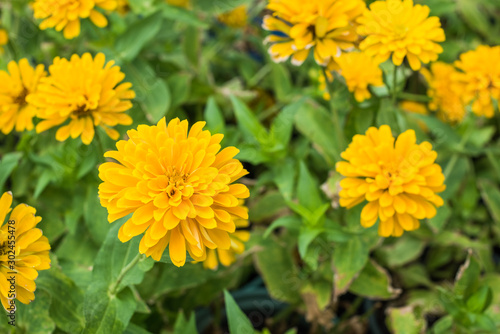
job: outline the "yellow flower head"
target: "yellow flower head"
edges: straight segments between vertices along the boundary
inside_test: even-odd
[[[404,230],[409,231],[419,228],[421,219],[434,217],[436,213],[436,208],[443,205],[443,199],[436,194],[445,189],[443,173],[440,166],[434,162],[437,156],[436,152],[432,150],[432,145],[428,142],[417,144],[414,130],[408,130],[401,134],[396,140],[392,135],[390,127],[384,124],[380,128],[370,127],[364,135],[356,135],[350,145],[341,155],[346,161],[338,162],[335,169],[345,177],[340,183],[340,205],[347,208],[351,208],[363,202],[368,201],[361,213],[361,225],[366,228],[372,227],[379,218],[378,234],[385,237],[392,236],[401,236]]]
[[[335,59],[340,69],[340,72],[346,81],[349,91],[354,93],[355,99],[359,102],[369,99],[371,95],[368,89],[368,85],[379,86],[383,86],[382,71],[379,67],[379,62],[372,57],[363,52],[352,52],[348,53],[344,53],[339,57]]]
[[[166,0],[167,3],[174,6],[186,8],[189,7],[190,3],[190,0]]]
[[[222,14],[218,16],[218,20],[228,26],[234,28],[242,28],[246,26],[248,20],[247,11],[247,5],[242,5],[228,12]]]
[[[452,65],[441,62],[436,62],[431,65],[431,71],[422,71],[428,82],[429,87],[427,95],[432,99],[429,104],[429,108],[434,111],[438,111],[439,117],[444,120],[453,123],[462,121],[466,113],[466,106],[462,101],[462,96],[464,93],[465,86],[456,80],[459,73]]]
[[[115,10],[117,6],[117,0],[35,0],[32,5],[34,10],[34,18],[43,20],[40,24],[40,29],[44,30],[48,28],[55,28],[58,32],[64,29],[63,34],[66,39],[71,39],[80,35],[81,26],[80,19],[88,18],[98,27],[102,28],[107,26],[108,22],[106,18],[97,8],[109,11]]]
[[[41,217],[35,216],[36,209],[25,204],[19,204],[12,211],[12,194],[9,192],[5,192],[0,199],[0,223],[2,223],[0,230],[0,261],[2,265],[0,267],[0,299],[2,304],[5,309],[11,308],[16,299],[26,305],[35,299],[34,292],[36,288],[35,280],[38,276],[38,271],[49,269],[51,262],[49,256],[50,247],[48,240],[36,226],[41,221]],[[6,218],[10,211],[10,215],[7,220]],[[15,297],[11,296],[15,292]],[[14,278],[11,282],[8,280]]]
[[[493,47],[482,45],[475,50],[467,52],[461,55],[459,60],[455,61],[455,66],[463,72],[456,75],[458,82],[464,85],[462,99],[466,105],[472,102],[472,110],[476,115],[490,118],[494,116],[494,108],[492,99],[500,100],[500,46]]]
[[[308,58],[309,51],[313,49],[314,57],[318,65],[327,66],[332,58],[338,56],[342,50],[353,49],[359,39],[356,31],[355,19],[362,13],[366,6],[363,0],[270,0],[267,8],[273,12],[273,16],[269,15],[264,17],[263,28],[274,33],[265,40],[271,43],[269,52],[273,60],[277,62],[285,61],[292,55],[292,64],[300,65]]]
[[[4,29],[0,29],[0,54],[3,54],[4,52],[3,46],[7,44],[9,40],[8,37],[7,31]]]
[[[392,61],[397,66],[401,65],[406,56],[412,69],[418,71],[421,67],[421,62],[426,63],[437,60],[438,56],[443,50],[437,42],[445,41],[445,35],[438,17],[429,17],[430,10],[428,6],[413,5],[413,0],[388,0],[386,1],[376,1],[370,5],[370,9],[365,11],[358,21],[360,25],[357,30],[360,35],[367,36],[360,44],[361,50],[365,50],[368,54],[379,58],[382,63],[392,55]]]
[[[128,131],[129,139],[117,142],[117,151],[109,151],[104,155],[117,161],[103,163],[99,169],[99,176],[103,182],[99,187],[101,203],[108,211],[108,220],[112,222],[129,214],[134,213],[121,227],[118,237],[123,243],[144,232],[139,248],[140,253],[145,254],[159,260],[168,244],[170,257],[175,266],[184,266],[186,259],[186,249],[194,260],[203,261],[206,257],[206,248],[229,250],[231,246],[230,234],[235,232],[235,218],[248,219],[247,209],[239,204],[239,199],[248,198],[249,192],[244,184],[232,184],[237,180],[248,173],[234,156],[240,151],[234,147],[228,147],[219,152],[223,135],[219,134],[211,135],[209,131],[203,129],[205,122],[196,122],[188,132],[188,122],[173,118],[167,125],[164,117],[154,126],[140,125],[137,130]]]
[[[229,249],[223,249],[219,248],[215,249],[207,249],[207,255],[205,261],[203,261],[203,266],[208,269],[215,270],[218,268],[219,261],[223,266],[229,266],[236,261],[236,255],[243,253],[245,249],[245,245],[244,243],[248,241],[250,237],[250,232],[245,230],[236,230],[234,233],[230,234],[230,239],[231,245]],[[249,224],[248,220],[244,219],[239,219],[235,217],[234,221],[236,228],[247,228]]]
[[[417,114],[423,115],[427,115],[430,113],[429,112],[425,104],[408,100],[403,100],[405,101],[401,101],[399,105],[400,109],[401,109],[407,112]]]
[[[81,135],[82,143],[89,145],[93,139],[95,131],[94,126],[101,126],[112,139],[118,139],[119,134],[116,130],[109,128],[119,124],[124,125],[132,125],[132,118],[124,113],[124,112],[132,107],[131,99],[135,98],[135,93],[130,89],[132,85],[128,83],[121,83],[125,76],[118,66],[114,66],[114,61],[105,62],[105,54],[99,53],[94,60],[90,54],[86,53],[81,58],[77,55],[73,55],[69,61],[63,58],[55,57],[53,64],[49,68],[49,76],[41,79],[38,89],[35,93],[28,96],[28,102],[38,107],[37,117],[42,119],[35,129],[39,133],[69,121],[69,123],[59,128],[56,134],[56,139],[64,142],[70,135],[73,139]]]
[[[0,129],[4,134],[8,134],[14,129],[19,132],[26,130],[32,130],[34,126],[32,120],[35,115],[36,111],[35,107],[27,103],[26,98],[28,94],[35,92],[39,83],[40,79],[46,75],[43,65],[39,65],[35,68],[31,67],[27,59],[20,59],[19,64],[14,61],[9,62],[8,67],[8,72],[4,71],[0,71]]]

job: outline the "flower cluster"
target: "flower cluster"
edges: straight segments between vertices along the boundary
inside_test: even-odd
[[[38,65],[35,69],[30,65],[27,59],[21,59],[18,64],[14,61],[9,62],[8,67],[8,72],[4,71],[0,71],[0,131],[7,135],[14,129],[19,132],[33,129],[33,119],[36,114],[36,108],[32,105],[28,103],[26,99],[29,94],[35,93],[39,84],[41,78],[45,77],[46,73],[43,65]]]
[[[98,53],[94,59],[87,53],[80,57],[74,54],[70,60],[57,57],[49,68],[49,75],[41,79],[37,91],[27,97],[27,101],[38,109],[37,116],[43,120],[35,126],[38,133],[67,122],[68,124],[61,126],[56,133],[56,140],[63,141],[70,137],[75,138],[80,136],[84,144],[90,144],[95,134],[95,127],[99,126],[103,128],[110,137],[116,140],[119,136],[118,132],[110,127],[118,125],[132,125],[132,118],[123,112],[133,107],[130,99],[135,98],[135,93],[130,89],[132,85],[128,83],[121,83],[125,76],[121,71],[119,67],[114,65],[114,60],[106,63],[104,54]]]
[[[232,246],[231,233],[235,232],[237,219],[248,219],[248,210],[241,205],[239,200],[249,197],[249,192],[246,186],[234,182],[248,173],[234,156],[240,151],[233,147],[228,147],[220,151],[223,135],[217,134],[213,135],[207,130],[203,131],[204,122],[195,123],[188,132],[188,122],[174,119],[167,124],[164,117],[154,126],[140,125],[137,130],[128,130],[129,139],[117,142],[117,151],[109,151],[104,155],[117,161],[103,163],[99,169],[99,176],[103,182],[99,187],[100,202],[108,211],[108,221],[112,222],[129,214],[134,214],[121,226],[118,237],[123,243],[138,235],[143,234],[139,248],[140,253],[145,254],[159,260],[167,246],[171,260],[177,266],[184,266],[186,259],[186,251],[197,261],[204,261],[207,256],[207,249],[229,250]]]
[[[445,41],[445,35],[438,17],[429,17],[430,10],[428,6],[414,5],[412,0],[388,0],[386,1],[376,1],[370,5],[370,10],[366,10],[357,21],[360,25],[357,30],[359,34],[366,37],[360,44],[360,49],[377,58],[382,62],[386,60],[392,55],[392,61],[397,66],[401,65],[406,56],[412,70],[420,70],[422,62],[426,64],[437,59],[439,54],[443,52],[442,47],[436,43]]]
[[[459,87],[460,94],[463,102],[467,105],[472,104],[472,110],[476,115],[490,118],[494,116],[494,108],[493,99],[500,100],[500,46],[493,47],[482,45],[475,50],[469,51],[461,55],[459,60],[455,61],[455,65],[460,71],[455,76],[456,82],[455,87]]]
[[[0,245],[0,301],[5,309],[9,309],[16,299],[26,305],[35,299],[34,292],[36,288],[35,280],[38,276],[38,271],[49,269],[51,261],[49,257],[50,246],[48,240],[36,226],[41,221],[41,217],[35,216],[36,210],[32,207],[25,204],[19,204],[13,210],[11,207],[13,198],[11,192],[5,192],[0,199]],[[15,280],[15,295],[13,298],[10,290],[11,282],[7,279],[14,276]],[[15,254],[15,259],[8,258],[11,254]],[[10,211],[10,215],[7,220],[6,218]]]
[[[307,58],[312,49],[315,61],[320,65],[325,66],[335,57],[339,56],[342,51],[353,49],[358,41],[355,21],[361,14],[366,6],[362,0],[313,0],[309,1],[295,0],[270,0],[267,8],[274,13],[264,17],[263,28],[274,33],[265,40],[270,44],[269,53],[274,61],[280,62],[292,57],[292,64],[301,65]]]
[[[58,31],[63,30],[63,34],[66,39],[72,39],[80,35],[81,25],[80,19],[89,18],[95,26],[102,28],[107,26],[108,22],[106,18],[97,8],[100,8],[107,11],[112,11],[116,9],[117,5],[117,0],[35,0],[32,5],[34,10],[34,18],[43,20],[40,24],[40,29],[44,30],[48,28],[54,28]]]
[[[466,107],[462,99],[461,95],[463,91],[463,86],[457,80],[459,73],[453,66],[442,62],[435,62],[430,66],[430,71],[421,70],[429,85],[427,94],[431,98],[431,102],[429,104],[429,108],[434,111],[437,111],[440,118],[449,122],[454,123],[462,121],[466,113]]]
[[[355,99],[359,102],[369,99],[371,95],[368,89],[368,85],[379,86],[383,86],[382,71],[379,67],[379,62],[370,56],[363,52],[351,52],[349,53],[344,53],[336,59],[340,72],[346,81],[347,86],[349,90],[354,93]]]
[[[436,208],[443,205],[443,199],[437,194],[445,189],[444,178],[441,168],[435,161],[437,153],[432,150],[432,146],[428,141],[416,145],[416,136],[414,130],[408,130],[403,133],[395,140],[388,125],[384,125],[379,128],[372,127],[368,129],[365,135],[356,135],[350,145],[341,155],[346,161],[337,162],[336,170],[345,177],[340,183],[342,189],[339,194],[341,206],[351,208],[365,201],[369,202],[364,207],[361,214],[361,225],[366,228],[371,227],[380,219],[378,229],[379,235],[386,237],[391,236],[401,236],[404,231],[411,231],[420,227],[420,219],[435,217],[436,213]]]

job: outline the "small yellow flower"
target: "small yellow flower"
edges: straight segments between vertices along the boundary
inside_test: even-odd
[[[171,260],[177,266],[184,266],[186,259],[186,250],[195,261],[205,261],[208,249],[231,249],[231,234],[235,232],[235,219],[248,219],[248,210],[240,204],[239,200],[250,196],[246,186],[234,182],[248,173],[234,156],[240,151],[234,147],[229,147],[220,151],[223,135],[219,134],[212,135],[209,131],[203,129],[205,122],[196,122],[188,132],[188,122],[174,119],[167,124],[164,117],[154,126],[140,125],[137,130],[127,131],[129,139],[117,142],[117,151],[109,151],[104,155],[118,162],[106,162],[99,167],[99,176],[103,182],[99,187],[100,202],[108,211],[108,221],[112,222],[129,214],[134,214],[120,228],[118,236],[121,241],[125,242],[136,236],[144,233],[138,251],[158,261],[168,245]]]
[[[8,67],[8,72],[4,71],[0,71],[0,129],[4,134],[8,134],[14,129],[19,132],[27,130],[32,130],[34,126],[32,120],[36,113],[36,108],[32,105],[27,103],[26,98],[28,94],[36,92],[40,79],[46,75],[43,65],[39,65],[35,68],[31,67],[27,59],[20,59],[19,64],[14,61],[9,62]]]
[[[445,41],[445,35],[438,17],[429,17],[430,10],[428,6],[413,5],[413,0],[388,0],[386,1],[376,1],[370,5],[370,9],[365,11],[358,21],[360,25],[357,30],[360,35],[367,36],[360,44],[360,49],[365,51],[370,55],[377,57],[381,62],[386,61],[392,54],[392,61],[397,66],[401,65],[406,56],[412,69],[416,71],[421,68],[421,62],[426,63],[437,60],[439,54],[443,52],[442,47],[436,43]]]
[[[228,26],[234,28],[242,28],[246,26],[248,20],[247,11],[247,5],[241,5],[230,11],[222,14],[218,16],[218,20]]]
[[[429,86],[427,95],[432,99],[429,104],[429,108],[434,111],[437,111],[440,118],[449,122],[454,123],[462,121],[466,114],[466,106],[462,101],[462,96],[464,93],[465,85],[462,84],[457,80],[459,73],[452,65],[441,62],[436,62],[431,65],[431,71],[429,71],[422,69],[421,72],[427,80]]]
[[[11,207],[13,198],[11,192],[5,192],[0,199],[0,237],[0,299],[3,306],[6,310],[10,308],[15,303],[14,298],[24,304],[28,304],[35,299],[34,292],[36,288],[35,280],[38,276],[38,271],[49,269],[51,261],[49,257],[50,246],[48,240],[36,226],[41,221],[41,217],[35,216],[36,209],[25,204],[19,204],[12,211]],[[13,292],[10,290],[15,290],[15,297],[12,297]],[[10,216],[6,221],[6,218],[10,211]],[[8,280],[13,277],[12,281]]]
[[[119,124],[124,125],[132,125],[132,118],[123,112],[133,107],[130,99],[135,98],[135,93],[130,89],[132,85],[128,83],[121,83],[125,76],[121,71],[119,67],[114,65],[114,61],[105,62],[105,55],[99,52],[94,60],[90,54],[86,53],[81,58],[77,55],[73,55],[69,61],[63,58],[55,57],[53,64],[49,68],[49,76],[41,79],[37,92],[27,97],[28,102],[38,108],[37,117],[43,120],[36,127],[37,134],[69,121],[69,123],[59,128],[56,134],[57,141],[65,141],[70,135],[73,139],[80,136],[84,144],[90,144],[95,134],[95,127],[101,126],[112,139],[118,139],[119,133],[115,130],[110,128]]]
[[[366,228],[373,226],[379,218],[378,234],[384,237],[393,236],[401,236],[404,231],[411,231],[419,228],[421,219],[434,217],[436,213],[436,208],[443,205],[443,199],[435,193],[445,190],[444,179],[441,167],[434,162],[438,154],[432,150],[432,146],[428,141],[416,145],[416,136],[414,130],[408,130],[401,134],[396,140],[392,135],[390,127],[383,124],[379,129],[372,127],[368,129],[365,135],[356,135],[350,145],[341,155],[346,161],[337,162],[336,170],[345,177],[340,183],[340,205],[349,209],[363,202],[368,201],[361,213],[361,225]]]
[[[234,233],[230,234],[231,245],[229,249],[207,249],[207,256],[205,261],[203,261],[203,266],[208,269],[217,270],[219,262],[224,266],[229,266],[236,261],[236,255],[243,253],[245,249],[245,245],[244,243],[248,241],[250,237],[250,232],[245,230],[236,230]],[[248,220],[244,219],[238,219],[238,217],[235,217],[234,221],[236,228],[247,228],[249,224]]]
[[[475,50],[467,52],[461,55],[459,60],[455,61],[455,66],[462,71],[455,76],[457,80],[463,87],[462,94],[462,101],[467,105],[472,102],[472,110],[476,115],[490,118],[494,116],[494,110],[493,99],[500,100],[500,46],[493,47],[482,45]]]
[[[371,97],[368,87],[369,85],[378,86],[383,86],[382,71],[379,67],[380,63],[370,56],[363,52],[352,52],[348,53],[344,53],[334,61],[339,65],[341,75],[343,76],[350,92],[354,93],[355,98],[359,103]]]
[[[112,11],[116,9],[117,5],[117,0],[35,0],[32,5],[34,10],[34,18],[43,20],[40,24],[40,29],[44,30],[48,28],[53,28],[57,31],[63,30],[64,38],[71,39],[80,35],[81,26],[80,19],[84,19],[88,18],[98,27],[102,28],[107,26],[108,22],[105,16],[96,9],[100,8],[107,11]]]
[[[3,46],[7,44],[9,40],[7,32],[5,29],[0,29],[0,54],[3,54],[4,52]]]
[[[343,50],[353,49],[358,41],[355,20],[362,13],[366,6],[362,0],[312,0],[308,1],[298,0],[271,0],[267,7],[273,14],[264,17],[263,29],[273,32],[265,41],[271,43],[269,52],[273,60],[277,62],[285,61],[292,55],[292,64],[301,65],[306,59],[312,49],[316,61],[319,65],[327,66],[331,59],[340,55]]]
[[[174,6],[186,8],[189,7],[190,3],[190,0],[166,0],[167,3]]]
[[[425,115],[429,114],[429,112],[425,104],[417,102],[406,100],[400,102],[399,107],[403,110],[407,112],[423,115]]]

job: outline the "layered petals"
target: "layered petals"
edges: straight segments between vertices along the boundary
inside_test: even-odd
[[[168,244],[169,256],[177,267],[186,263],[186,252],[197,261],[204,261],[207,257],[207,250],[229,250],[233,248],[233,235],[238,221],[248,219],[248,211],[242,204],[242,200],[250,196],[247,187],[233,182],[248,173],[234,156],[239,152],[233,147],[220,150],[221,135],[212,135],[208,130],[203,130],[204,122],[195,123],[189,131],[187,121],[181,121],[177,118],[172,120],[167,124],[164,117],[154,126],[140,125],[137,130],[128,131],[128,139],[117,142],[117,151],[107,152],[105,156],[116,160],[102,164],[99,169],[99,176],[103,182],[99,185],[99,194],[102,205],[107,208],[110,222],[132,213],[131,217],[120,229],[119,239],[124,242],[139,234],[143,234],[139,248],[140,252],[159,261]]]
[[[347,161],[337,162],[336,170],[345,177],[340,183],[340,206],[350,208],[365,201],[369,202],[363,208],[360,219],[361,225],[367,229],[379,221],[378,231],[380,236],[401,236],[404,231],[412,231],[420,227],[419,220],[434,217],[436,213],[436,208],[444,204],[442,199],[436,194],[445,190],[444,179],[441,167],[435,161],[437,155],[428,141],[417,145],[415,131],[407,130],[396,139],[392,135],[390,127],[383,124],[380,128],[370,127],[364,135],[356,135],[350,145],[340,156]]]

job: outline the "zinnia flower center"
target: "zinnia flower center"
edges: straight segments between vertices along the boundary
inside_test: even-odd
[[[19,105],[22,106],[26,104],[26,98],[29,92],[28,91],[24,86],[23,89],[19,95],[14,99],[14,103]]]
[[[179,172],[175,169],[171,174],[167,175],[168,179],[168,185],[166,189],[167,195],[171,198],[178,197],[182,196],[184,188],[188,185],[184,184],[186,183],[189,176],[188,174],[183,172]]]

